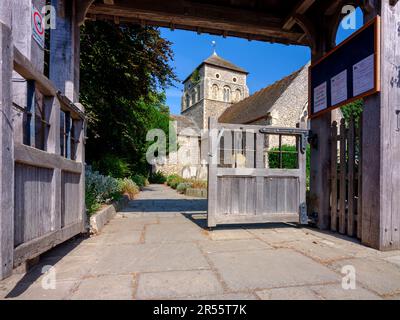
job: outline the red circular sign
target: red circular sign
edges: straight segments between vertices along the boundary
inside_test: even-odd
[[[37,11],[35,12],[33,17],[34,21],[34,25],[36,30],[39,35],[43,35],[44,33],[43,20],[41,14]]]

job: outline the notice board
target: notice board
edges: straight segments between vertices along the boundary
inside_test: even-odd
[[[327,112],[340,107],[358,99],[374,94],[380,91],[380,17],[378,16],[369,22],[351,36],[310,66],[309,71],[309,112],[310,118],[316,117]]]

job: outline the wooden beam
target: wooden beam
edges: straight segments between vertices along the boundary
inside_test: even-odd
[[[400,198],[398,194],[400,187],[400,131],[398,130],[399,120],[397,112],[400,108],[400,34],[398,30],[398,23],[400,19],[400,2],[391,7],[389,1],[381,1],[374,15],[373,12],[366,17],[367,21],[380,12],[382,25],[381,36],[381,52],[380,67],[381,93],[364,99],[362,149],[362,232],[361,239],[362,243],[381,250],[400,250]]]
[[[27,80],[35,80],[37,88],[46,96],[56,96],[56,90],[54,84],[46,77],[34,67],[30,60],[21,53],[18,49],[14,47],[14,70],[24,78]]]
[[[300,0],[293,11],[292,12],[285,20],[283,24],[283,29],[286,30],[291,30],[296,23],[296,21],[295,17],[298,15],[304,15],[310,7],[314,4],[315,0]]]
[[[0,111],[0,190],[0,280],[11,275],[13,266],[14,228],[14,154],[13,125],[12,120],[13,116],[12,105],[12,87],[11,83],[12,73],[13,52],[12,39],[12,0],[2,0],[0,3]]]
[[[83,24],[88,11],[90,6],[91,6],[94,1],[95,0],[75,0],[75,4],[76,20],[79,26]],[[110,2],[110,0],[105,0],[104,3]],[[64,16],[63,15],[59,15],[60,18],[64,18]]]
[[[156,0],[130,2],[132,1],[121,0],[112,5],[108,5],[101,3],[92,4],[88,11],[90,15],[102,16],[105,19],[114,20],[114,16],[119,16],[121,22],[126,21],[145,21],[150,25],[168,26],[172,24],[179,28],[197,31],[199,27],[203,30],[209,30],[213,33],[231,36],[239,36],[245,38],[253,37],[256,39],[262,37],[267,41],[306,45],[298,42],[303,33],[281,30],[282,19],[278,16],[246,9],[246,10],[228,7],[224,7],[213,5],[196,3],[192,3],[187,1],[180,2],[172,1],[168,2]]]

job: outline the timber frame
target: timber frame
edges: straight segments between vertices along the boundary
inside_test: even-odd
[[[97,20],[109,20],[118,23],[133,22],[145,26],[159,26],[220,35],[224,37],[231,36],[254,40],[310,46],[314,63],[335,46],[336,31],[343,16],[342,9],[344,5],[361,6],[366,22],[381,15],[381,92],[366,98],[362,124],[363,128],[362,143],[363,156],[362,171],[362,188],[363,200],[361,240],[363,244],[382,250],[400,249],[400,199],[396,194],[400,188],[400,133],[397,129],[398,114],[400,107],[400,35],[399,31],[400,5],[398,0],[287,0],[283,1],[265,0],[51,0],[57,12],[57,26],[51,33],[50,56],[50,73],[47,79],[43,74],[42,54],[32,41],[30,23],[20,23],[28,21],[32,4],[43,5],[45,0],[0,0],[0,163],[1,167],[0,182],[0,279],[10,275],[15,262],[21,262],[30,255],[15,255],[14,244],[14,224],[16,220],[15,175],[19,165],[16,161],[25,147],[19,145],[22,134],[14,117],[13,100],[22,96],[19,90],[26,90],[24,80],[34,81],[37,89],[53,107],[52,119],[54,128],[58,128],[58,112],[63,108],[80,119],[81,147],[78,153],[78,163],[84,164],[83,110],[79,104],[79,27],[86,19]],[[318,228],[326,229],[330,227],[330,202],[331,114],[327,113],[311,120],[312,139],[319,142],[312,145],[311,158],[311,188],[308,206],[310,214],[317,217]],[[74,176],[63,178],[61,172],[65,162],[60,160],[55,130],[49,147],[49,157],[56,172],[52,185],[57,195],[52,197],[51,203],[58,208],[60,199],[58,185],[63,181],[75,181]],[[48,240],[41,240],[43,250],[70,237],[81,229],[65,225],[66,230],[47,234]],[[83,193],[84,179],[81,173],[79,180],[80,203],[79,216],[75,216],[81,227],[84,219]],[[17,74],[20,84],[16,86],[12,80]],[[53,230],[61,230],[58,226],[52,225]]]

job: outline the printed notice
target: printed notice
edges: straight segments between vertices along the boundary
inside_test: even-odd
[[[347,70],[345,70],[340,73],[332,78],[331,79],[331,105],[334,106],[348,99],[347,90]]]
[[[353,66],[353,95],[354,97],[364,93],[374,88],[374,83],[375,79],[374,74],[374,59],[375,55],[373,54],[368,57],[362,60]]]
[[[314,108],[313,112],[316,113],[323,110],[327,108],[327,83],[325,82],[323,83],[314,89]]]

